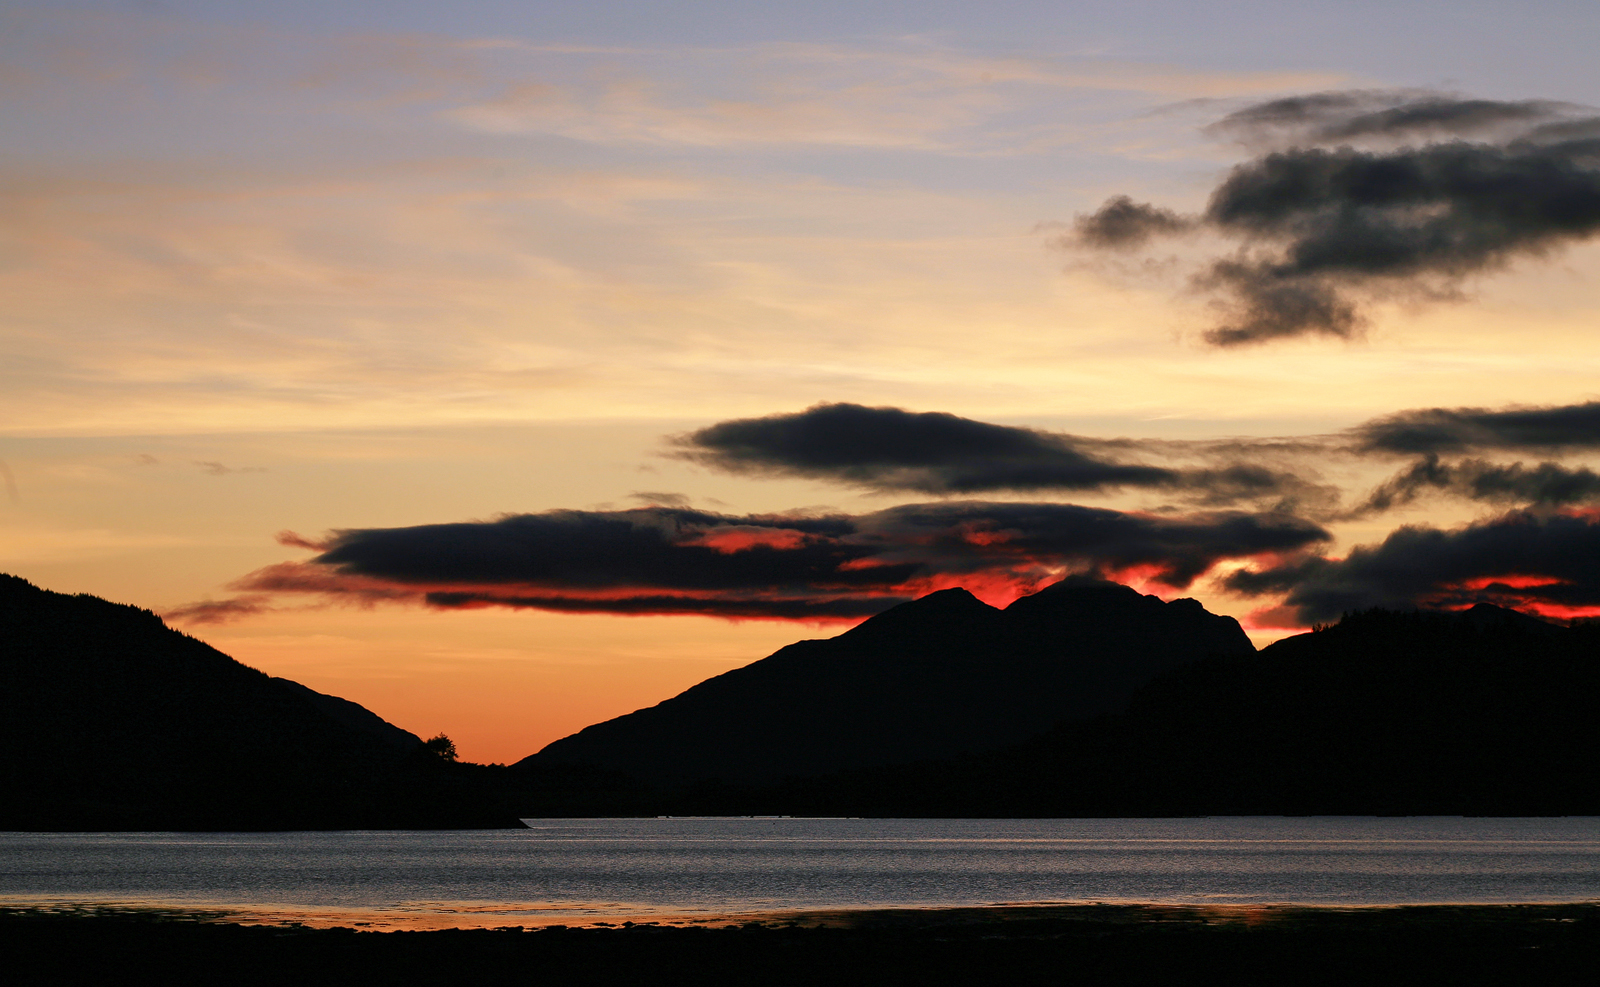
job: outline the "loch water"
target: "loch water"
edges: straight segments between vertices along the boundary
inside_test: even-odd
[[[1199,905],[1294,904],[1351,906],[1432,903],[1566,902],[1600,900],[1600,818],[1228,818],[1168,819],[933,820],[718,818],[528,820],[529,829],[513,831],[220,833],[0,833],[0,905],[105,906],[213,911],[244,920],[388,928],[710,919],[788,911],[1085,902],[1139,902]]]

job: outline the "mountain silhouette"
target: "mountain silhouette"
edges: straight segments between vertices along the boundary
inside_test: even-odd
[[[1075,576],[997,610],[962,589],[943,590],[891,609],[832,639],[800,641],[752,664],[712,678],[658,705],[594,725],[544,748],[515,766],[524,771],[578,766],[625,774],[651,787],[670,788],[709,782],[761,784],[787,777],[904,763],[997,748],[1042,732],[1064,718],[1093,716],[1120,708],[1138,687],[1164,671],[1215,654],[1250,655],[1255,649],[1234,619],[1209,613],[1195,600],[1164,601],[1115,583]]]
[[[14,576],[0,575],[0,735],[7,752],[0,768],[0,828],[94,830],[406,828],[457,828],[521,825],[467,774],[473,766],[446,764],[424,750],[422,741],[357,704],[261,673],[166,625],[149,611],[92,597],[48,592]]]
[[[1253,655],[1217,657],[1171,669],[1146,684],[1120,712],[1063,723],[1050,732],[1002,750],[902,767],[847,772],[742,797],[748,813],[1019,817],[1322,814],[1458,815],[1600,815],[1600,787],[1593,782],[1600,746],[1593,722],[1600,700],[1600,625],[1583,622],[1567,628],[1503,608],[1481,605],[1459,613],[1372,611],[1348,615],[1336,625],[1282,640]]]

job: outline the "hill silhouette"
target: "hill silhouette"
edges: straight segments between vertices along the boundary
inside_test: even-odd
[[[892,765],[998,748],[1040,733],[1065,718],[1082,718],[1118,709],[1143,683],[1168,670],[1213,654],[1249,655],[1255,650],[1234,619],[1210,614],[1194,599],[1165,602],[1116,583],[1078,576],[998,610],[961,589],[943,590],[891,609],[832,639],[800,641],[752,664],[712,678],[658,705],[595,725],[551,744],[515,766],[525,772],[569,768],[600,769],[666,790],[713,782],[748,785],[851,769]]]
[[[1504,608],[1482,605],[1461,613],[1372,611],[1348,615],[1337,625],[1279,641],[1256,654],[1216,657],[1172,669],[1147,684],[1121,712],[1063,723],[1050,732],[1001,751],[886,770],[848,772],[737,796],[750,812],[934,816],[1123,816],[1301,814],[1600,815],[1600,786],[1594,784],[1600,741],[1592,722],[1600,697],[1600,625],[1557,626]]]
[[[0,735],[7,752],[0,768],[0,829],[145,830],[392,828],[471,828],[521,825],[470,773],[476,766],[447,764],[424,750],[423,741],[356,704],[250,668],[195,639],[169,628],[149,611],[88,596],[52,593],[14,576],[0,575]]]
[[[444,762],[413,735],[355,704],[246,667],[137,608],[41,590],[18,578],[0,575],[0,738],[9,752],[0,769],[0,829],[217,829],[458,828],[519,825],[516,815],[702,813],[893,816],[1145,816],[1219,814],[1600,814],[1600,739],[1591,722],[1600,698],[1600,622],[1562,626],[1485,604],[1459,613],[1367,611],[1255,652],[1236,623],[1186,599],[1166,603],[1110,582],[1073,578],[998,610],[954,589],[888,610],[834,639],[800,642],[654,706],[568,736],[511,769]]]

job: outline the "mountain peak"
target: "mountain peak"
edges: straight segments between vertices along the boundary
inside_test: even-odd
[[[993,749],[1046,730],[1062,719],[1118,710],[1136,688],[1167,669],[1215,653],[1252,653],[1254,649],[1234,619],[1210,614],[1192,600],[1172,605],[1117,583],[1086,577],[1071,577],[1000,611],[962,589],[947,589],[892,608],[831,639],[800,642],[760,661],[713,678],[655,706],[596,725],[554,743],[522,763],[585,765],[633,774],[646,782],[668,786],[707,780],[757,782]]]
[[[916,613],[920,615],[931,615],[939,613],[974,613],[986,611],[992,611],[996,609],[980,600],[964,587],[954,587],[932,592],[905,603],[901,604],[869,619],[875,620],[884,615],[893,612]]]
[[[1034,597],[1060,593],[1090,591],[1096,590],[1131,596],[1143,596],[1138,591],[1125,584],[1087,573],[1071,573],[1030,595]]]
[[[888,636],[912,634],[918,637],[964,629],[974,630],[984,626],[1000,614],[999,610],[985,603],[964,588],[957,587],[934,592],[883,611],[840,635],[836,639],[859,643]]]
[[[1211,614],[1196,600],[1185,598],[1167,601],[1151,594],[1143,594],[1126,585],[1088,575],[1071,575],[1031,595],[1018,598],[1005,609],[1009,617],[1017,620],[1116,625],[1130,620],[1162,622],[1186,621],[1226,628],[1221,632],[1230,640],[1218,642],[1218,651],[1254,651],[1234,618]]]

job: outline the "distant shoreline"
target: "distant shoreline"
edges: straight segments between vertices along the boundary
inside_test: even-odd
[[[1242,906],[1072,905],[786,913],[718,928],[651,925],[590,929],[566,928],[388,932],[240,925],[169,911],[76,913],[22,908],[0,909],[0,943],[14,984],[108,982],[135,968],[148,978],[226,978],[231,983],[450,982],[827,984],[1150,983],[1188,981],[1208,971],[1236,983],[1534,983],[1587,975],[1600,957],[1600,902],[1570,904],[1371,906]]]
[[[0,897],[0,921],[30,920],[199,925],[299,930],[404,933],[459,931],[601,931],[651,927],[667,929],[828,929],[864,932],[990,927],[1005,932],[1043,923],[1108,923],[1121,926],[1153,923],[1191,926],[1289,924],[1330,921],[1335,916],[1392,916],[1508,921],[1532,915],[1590,915],[1600,922],[1600,899],[1565,901],[1383,903],[1213,902],[1099,899],[966,905],[846,906],[818,908],[723,911],[553,903],[523,906],[467,902],[430,912],[379,909],[125,903],[109,900],[34,900]]]

